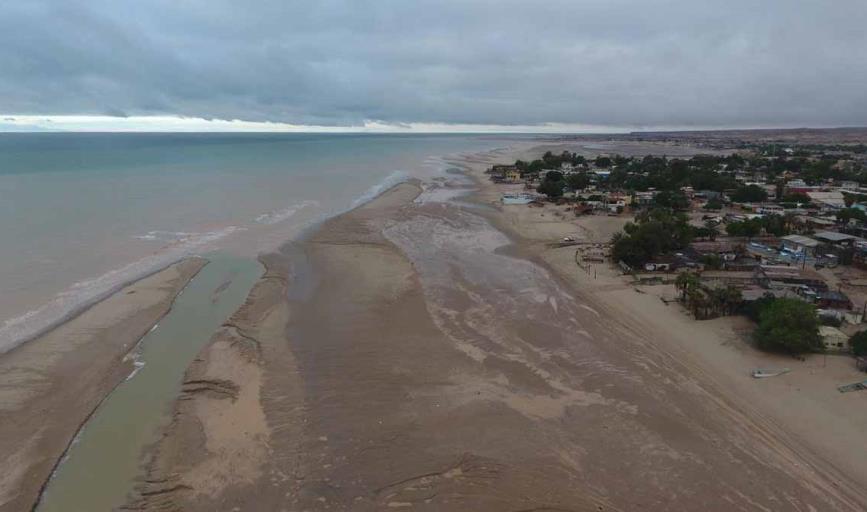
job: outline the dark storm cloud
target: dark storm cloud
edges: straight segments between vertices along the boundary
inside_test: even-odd
[[[348,125],[373,119],[389,122],[528,124],[548,122],[635,126],[867,125],[867,4],[862,0],[809,1],[594,0],[554,1],[288,1],[154,0],[119,2],[112,0],[33,1],[0,3],[0,113],[57,114],[175,115],[309,124]]]

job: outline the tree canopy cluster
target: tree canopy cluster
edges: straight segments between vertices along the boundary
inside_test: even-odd
[[[521,160],[516,160],[515,165],[522,174],[537,174],[546,169],[560,169],[563,163],[568,163],[574,166],[584,165],[586,161],[585,157],[568,151],[565,151],[560,154],[555,154],[549,151],[544,154],[542,158],[528,162]]]
[[[612,240],[612,255],[615,261],[623,261],[632,266],[640,266],[661,254],[665,254],[686,247],[694,236],[693,228],[688,224],[686,215],[674,213],[666,209],[657,208],[640,214],[636,217],[636,222],[626,223],[623,232],[615,234]]]
[[[845,208],[836,212],[836,217],[839,222],[847,223],[850,219],[854,219],[863,222],[867,222],[867,214],[862,210],[855,208]]]
[[[664,190],[658,193],[654,198],[654,205],[665,208],[670,208],[676,210],[687,210],[690,206],[690,201],[681,190],[673,191]]]
[[[788,352],[794,354],[820,350],[823,348],[818,330],[819,326],[819,320],[814,306],[798,299],[787,298],[767,299],[758,312],[758,327],[753,335],[758,347],[767,350]]]
[[[789,235],[792,231],[794,222],[790,217],[772,214],[742,221],[731,222],[726,225],[726,231],[728,235],[751,238],[760,235],[763,231],[768,234],[779,237]]]
[[[768,199],[768,193],[760,186],[752,184],[751,185],[741,186],[736,189],[730,196],[731,200],[740,203],[751,203],[762,202]]]

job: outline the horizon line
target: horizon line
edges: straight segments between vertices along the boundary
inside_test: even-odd
[[[80,115],[42,115],[0,114],[0,133],[279,133],[390,134],[446,134],[561,135],[617,135],[646,133],[752,131],[771,130],[826,130],[865,129],[867,126],[810,125],[754,125],[750,126],[676,125],[608,125],[552,122],[529,124],[510,124],[407,122],[390,122],[379,120],[365,120],[362,124],[342,126],[338,125],[297,124],[269,121],[246,121],[238,119],[221,119],[168,115],[138,116]]]

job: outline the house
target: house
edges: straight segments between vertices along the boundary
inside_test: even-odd
[[[801,223],[806,227],[815,229],[816,228],[825,229],[832,227],[836,224],[835,220],[830,218],[818,217],[803,215],[798,215],[796,218],[797,221]]]
[[[732,286],[740,288],[745,288],[754,283],[754,273],[747,271],[721,271],[707,270],[700,273],[700,279],[702,283],[713,286]]]
[[[819,333],[823,344],[826,350],[839,351],[846,351],[849,349],[848,336],[837,328],[830,326],[819,326]]]
[[[853,304],[847,295],[839,291],[829,290],[816,292],[814,300],[817,307],[821,309],[825,309],[848,310],[852,308]]]
[[[852,235],[830,231],[821,231],[814,234],[812,237],[819,241],[830,245],[839,246],[851,246],[860,239]]]
[[[756,282],[765,288],[770,288],[775,287],[779,288],[804,286],[818,290],[826,290],[827,286],[824,280],[816,272],[806,269],[782,265],[759,265],[754,272],[754,278]]]
[[[807,185],[805,181],[801,179],[794,179],[788,181],[785,186],[785,194],[807,193],[818,189],[818,187],[812,186]]]
[[[516,168],[511,168],[506,171],[504,177],[507,182],[516,183],[521,182],[521,175],[520,171]]]
[[[719,240],[717,241],[698,241],[690,243],[690,248],[699,256],[717,256],[724,261],[734,261],[738,253],[743,251],[743,246],[734,242],[725,240]]]
[[[770,290],[756,286],[750,286],[745,287],[741,290],[742,302],[749,303],[768,297],[779,298],[795,298],[799,297],[791,290]]]
[[[634,193],[632,204],[639,206],[647,206],[653,203],[654,199],[658,192],[654,190],[644,192],[638,191]]]
[[[722,199],[723,194],[719,191],[707,190],[701,190],[695,193],[695,197],[701,199],[701,198],[708,199]]]
[[[781,238],[783,248],[789,251],[803,255],[810,256],[814,256],[816,252],[816,248],[820,245],[820,242],[812,238],[800,235],[789,235]]]
[[[504,182],[507,178],[507,173],[514,171],[518,171],[517,167],[513,165],[496,164],[491,167],[487,172],[490,176],[492,181],[497,182]]]
[[[852,265],[863,270],[867,270],[867,244],[859,243],[857,241],[854,247],[854,251],[852,261]]]
[[[810,198],[811,202],[818,204],[822,210],[839,210],[846,207],[843,194],[839,191],[807,191],[806,195]]]
[[[771,203],[763,203],[755,207],[756,213],[764,215],[782,215],[786,212],[783,206]]]
[[[501,202],[505,205],[523,205],[528,204],[536,200],[536,196],[529,194],[503,194],[501,197]]]
[[[858,182],[854,181],[843,181],[838,185],[841,189],[849,191],[853,191],[858,190],[859,186]]]

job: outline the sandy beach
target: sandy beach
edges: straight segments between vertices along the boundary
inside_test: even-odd
[[[176,296],[207,262],[201,258],[189,258],[130,285],[47,333],[0,356],[0,414],[4,419],[0,424],[0,510],[19,512],[33,507],[43,486],[80,427],[108,393],[133,370],[133,362],[127,356],[141,338],[169,311]]]
[[[863,380],[863,374],[857,371],[850,356],[841,354],[810,354],[802,362],[780,354],[765,353],[752,346],[750,339],[754,326],[748,319],[738,316],[699,321],[672,300],[679,294],[673,285],[636,286],[612,264],[589,262],[583,269],[576,264],[576,247],[553,247],[552,242],[569,235],[579,242],[605,243],[632,218],[628,216],[592,215],[578,218],[551,204],[541,208],[502,206],[491,222],[521,238],[520,246],[547,265],[573,289],[598,305],[600,309],[629,323],[659,350],[692,367],[707,383],[763,421],[769,422],[795,445],[805,448],[802,456],[828,467],[834,474],[843,475],[859,488],[867,485],[867,463],[858,447],[867,422],[866,397],[858,394],[841,394],[835,389],[839,384]],[[478,199],[488,204],[495,204],[508,187],[492,185],[483,175],[486,159],[469,165],[479,185]],[[758,381],[749,376],[749,369],[760,368],[790,367],[793,371],[782,378]]]
[[[573,251],[550,249],[550,239],[571,234],[604,241],[626,220],[613,217],[582,227],[552,211],[497,205],[500,191],[484,183],[469,200],[443,201],[414,182],[396,186],[370,203],[327,221],[307,238],[261,258],[267,270],[243,306],[214,337],[188,371],[170,428],[154,451],[147,478],[127,507],[136,510],[567,510],[864,510],[862,461],[838,448],[857,441],[864,424],[859,412],[843,419],[838,413],[854,406],[817,390],[801,393],[797,382],[778,380],[758,390],[741,365],[760,360],[744,348],[733,348],[720,322],[696,323],[649,293],[639,294],[603,264],[594,275],[577,271]],[[836,427],[824,443],[812,427]],[[486,158],[466,159],[469,170],[478,173]],[[789,425],[800,417],[820,422]]]

